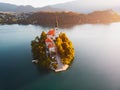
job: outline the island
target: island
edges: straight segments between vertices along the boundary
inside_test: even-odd
[[[32,51],[34,60],[32,62],[36,63],[36,64],[45,69],[50,69],[56,72],[67,70],[68,67],[70,66],[72,61],[73,61],[74,57],[74,48],[72,43],[69,39],[64,32],[59,32],[57,27],[56,27],[52,29],[51,29],[47,32],[45,32],[43,31],[40,36],[41,37],[37,36],[31,43]]]

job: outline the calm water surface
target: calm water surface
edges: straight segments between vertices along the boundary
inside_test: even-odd
[[[104,25],[92,25],[88,24],[84,25],[76,26],[72,28],[68,29],[59,29],[67,33],[68,36],[72,41],[74,45],[75,49],[75,57],[74,61],[71,66],[67,71],[58,73],[44,71],[40,69],[39,69],[32,63],[31,62],[32,58],[31,47],[30,45],[32,40],[44,30],[46,31],[50,29],[50,28],[31,25],[0,25],[0,90],[120,90],[120,23],[112,23],[114,24]]]

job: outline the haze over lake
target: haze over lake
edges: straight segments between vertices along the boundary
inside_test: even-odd
[[[66,29],[59,29],[62,31],[66,32],[67,35],[73,43],[75,50],[75,59],[71,66],[67,71],[58,73],[55,73],[51,71],[49,72],[39,69],[32,63],[32,59],[31,46],[30,47],[31,42],[37,35],[39,36],[43,30],[46,31],[50,29],[51,28],[38,26],[30,25],[20,25],[16,24],[12,25],[0,25],[0,90],[113,90],[120,89],[120,35],[120,23],[113,23],[108,25],[98,24],[88,24],[76,26],[72,28]]]

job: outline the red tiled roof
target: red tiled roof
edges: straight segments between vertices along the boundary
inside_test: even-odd
[[[53,29],[52,29],[46,34],[50,35],[54,35],[55,34],[55,30]]]
[[[52,42],[52,40],[48,38],[44,41],[47,42]]]
[[[53,44],[49,44],[48,47],[49,48],[51,48],[55,46]]]

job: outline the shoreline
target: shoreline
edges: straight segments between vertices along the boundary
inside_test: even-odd
[[[58,72],[68,70],[66,69],[70,66],[68,65],[64,65],[60,68],[58,68],[53,71]]]

